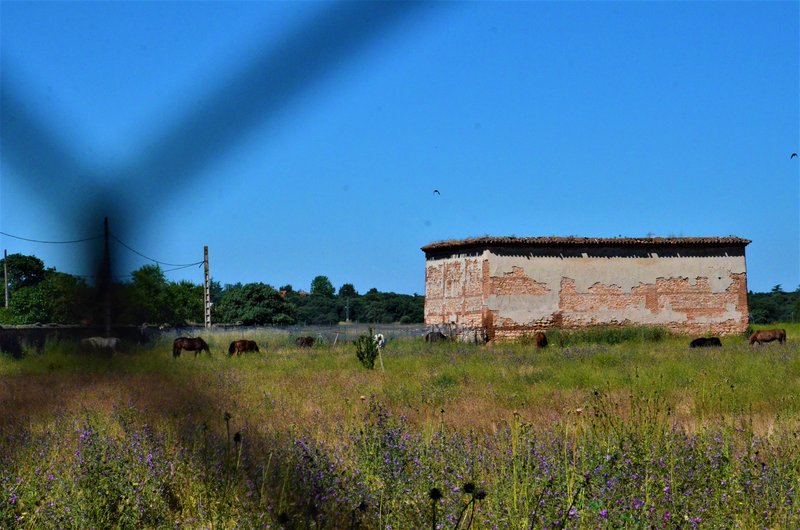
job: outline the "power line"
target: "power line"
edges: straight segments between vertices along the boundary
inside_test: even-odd
[[[177,270],[181,268],[186,268],[202,264],[203,262],[202,260],[197,262],[186,264],[176,264],[164,262],[155,259],[145,255],[126,244],[113,234],[109,232],[109,236],[113,239],[118,243],[128,250],[142,257],[159,265],[163,265],[171,267],[177,267],[177,269],[170,269],[173,270]]]
[[[186,264],[177,264],[164,262],[150,257],[134,249],[122,241],[112,233],[109,233],[109,236],[126,249],[141,257],[153,262],[160,266],[174,267],[161,272],[170,272],[201,265],[205,262],[203,260]],[[46,244],[67,244],[87,242],[103,238],[105,236],[101,235],[80,239],[64,241],[48,241],[22,237],[0,231],[0,235],[3,235],[12,238],[30,242]],[[72,275],[84,278],[94,278],[97,276],[91,275]],[[124,278],[131,277],[131,274],[123,276],[117,276],[114,278]]]
[[[62,241],[51,241],[32,239],[14,235],[4,232],[0,231],[2,235],[16,239],[31,242],[47,244],[65,244],[80,243],[94,240],[99,239],[103,237],[102,235],[86,238],[74,240]]]

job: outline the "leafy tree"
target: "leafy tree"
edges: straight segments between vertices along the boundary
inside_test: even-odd
[[[52,270],[48,270],[43,280],[33,285],[20,288],[11,294],[9,306],[15,317],[15,322],[20,324],[45,323],[75,324],[85,317],[89,310],[90,290],[84,281],[80,278]]]
[[[210,294],[211,304],[215,305],[219,304],[221,300],[223,292],[223,288],[219,282],[212,279],[210,282]]]
[[[37,285],[47,293],[47,307],[49,315],[48,321],[65,324],[76,324],[89,317],[91,310],[92,290],[82,278],[56,271],[48,271],[45,279]]]
[[[245,325],[283,325],[292,324],[296,321],[294,308],[271,286],[261,283],[250,283],[244,285],[238,284],[226,286],[220,303],[216,310],[218,319],[227,323],[241,322]]]
[[[312,280],[311,287],[311,295],[316,295],[328,298],[333,298],[335,294],[335,289],[327,276],[317,276]]]
[[[339,317],[339,321],[350,321],[357,320],[358,311],[360,310],[361,306],[358,293],[352,283],[345,283],[340,287],[337,298],[337,312]]]
[[[132,273],[132,281],[123,288],[122,300],[123,310],[118,319],[123,322],[140,324],[145,322],[179,324],[173,321],[172,305],[168,297],[168,283],[161,268],[157,265],[145,265]]]
[[[21,324],[45,323],[49,321],[49,317],[47,309],[47,297],[45,291],[39,287],[35,286],[31,286],[18,289],[13,291],[10,296],[9,306],[16,315],[16,323]]]
[[[748,304],[750,312],[750,321],[754,324],[766,324],[780,322],[785,322],[800,321],[800,288],[792,292],[784,292],[780,285],[776,285],[767,293],[753,293],[752,291],[748,293]]]
[[[23,287],[28,287],[36,285],[44,279],[45,275],[45,267],[43,262],[38,257],[16,253],[6,256],[8,257],[0,260],[0,272],[3,265],[7,265],[9,290],[13,292]]]
[[[176,324],[182,324],[190,322],[203,322],[204,313],[203,286],[194,284],[186,279],[179,282],[170,282],[167,286],[166,290],[170,315],[169,322]],[[214,290],[212,282],[212,287],[211,292],[213,301]]]
[[[338,296],[340,299],[345,298],[354,298],[358,296],[358,293],[355,288],[353,284],[349,283],[345,283],[339,288]]]
[[[298,297],[297,314],[298,321],[308,324],[334,324],[338,322],[340,318],[337,308],[337,300],[329,297],[317,294],[313,294],[305,297]]]

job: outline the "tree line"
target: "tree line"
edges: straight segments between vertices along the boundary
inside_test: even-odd
[[[785,292],[780,284],[773,287],[771,291],[767,293],[760,293],[748,292],[748,303],[750,314],[750,322],[753,324],[766,324],[776,322],[796,322],[800,321],[800,285],[792,292]]]
[[[423,321],[424,296],[381,292],[374,288],[363,294],[358,293],[352,283],[344,283],[337,292],[327,276],[317,276],[311,283],[310,291],[296,290],[289,284],[277,289],[262,282],[224,285],[211,280],[212,322],[220,324],[259,325],[332,324],[345,321],[379,323],[419,323]],[[0,324],[13,325],[41,323],[72,324],[99,324],[104,322],[105,301],[102,293],[83,278],[49,268],[36,256],[12,254],[0,262],[8,268],[9,308],[0,307]],[[145,265],[133,272],[127,280],[113,283],[110,290],[112,323],[138,325],[145,323],[178,326],[203,322],[203,287],[186,280],[175,282],[167,280],[159,265]]]
[[[326,276],[317,276],[311,281],[310,291],[296,290],[289,284],[276,288],[264,283],[221,285],[215,281],[211,281],[212,321],[216,323],[250,325],[334,324],[343,321],[376,323],[423,323],[424,296],[380,292],[374,288],[361,295],[351,283],[345,283],[337,291]],[[7,266],[10,295],[9,308],[0,307],[0,325],[44,323],[71,324],[104,323],[104,303],[98,290],[84,279],[49,268],[36,256],[12,254],[0,263]],[[178,282],[168,281],[158,265],[145,265],[132,273],[129,280],[111,284],[112,321],[117,324],[166,324],[175,326],[203,322],[203,286],[184,280]],[[779,284],[767,293],[748,292],[750,323],[800,322],[800,286],[792,292],[785,292]]]

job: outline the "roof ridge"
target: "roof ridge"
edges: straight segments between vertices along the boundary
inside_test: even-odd
[[[432,242],[420,248],[424,251],[451,248],[498,245],[542,246],[551,245],[562,245],[575,246],[584,245],[637,246],[660,245],[695,245],[699,246],[710,245],[726,245],[745,246],[752,241],[735,236],[657,237],[644,237],[640,238],[622,237],[611,238],[605,237],[548,236],[523,237],[511,236],[482,236],[480,237]]]

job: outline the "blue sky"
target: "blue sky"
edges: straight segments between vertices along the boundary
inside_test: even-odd
[[[201,260],[203,245],[209,245],[212,277],[224,284],[257,281],[307,290],[314,276],[326,274],[337,288],[347,281],[365,290],[424,293],[424,255],[418,248],[432,241],[479,236],[741,236],[753,241],[747,248],[749,289],[763,292],[780,283],[788,291],[800,285],[800,160],[789,155],[800,150],[800,2],[657,2],[588,3],[532,2],[405,4],[372,3],[4,2],[0,3],[1,119],[0,232],[55,242],[99,235],[106,214],[113,234],[140,253],[165,263],[184,264]],[[31,243],[0,235],[3,249],[38,256],[61,271],[90,276],[97,242],[65,245]],[[116,274],[124,274],[150,262],[114,243]],[[202,283],[202,269],[193,267],[167,272],[167,278]]]

